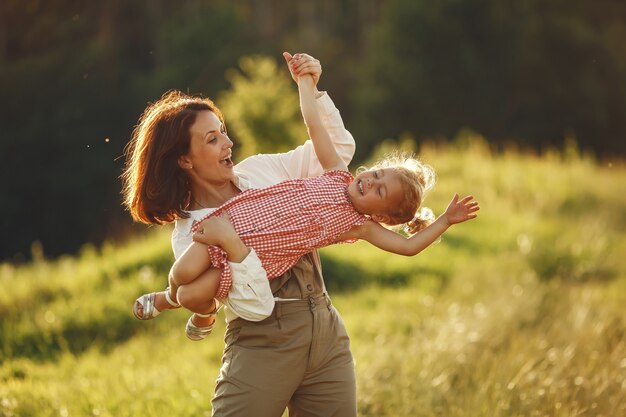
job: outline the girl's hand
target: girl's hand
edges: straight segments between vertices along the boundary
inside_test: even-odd
[[[207,245],[224,246],[226,242],[239,238],[231,223],[227,213],[223,212],[221,215],[208,218],[199,223],[198,228],[192,236],[193,241],[205,244]]]
[[[477,201],[473,201],[473,196],[468,196],[459,201],[459,195],[456,193],[453,199],[448,206],[444,214],[448,224],[451,225],[459,223],[476,218],[478,216],[475,212],[479,210],[480,208]]]
[[[289,52],[284,52],[283,55],[288,65],[289,70],[294,81],[297,83],[300,75],[309,74],[312,78],[316,86],[322,73],[322,69],[320,61],[307,54],[302,53],[298,53],[292,56]]]

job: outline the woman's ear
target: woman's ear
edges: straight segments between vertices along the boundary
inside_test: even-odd
[[[372,214],[371,217],[372,220],[378,223],[388,224],[390,220],[390,218],[388,215],[384,214]]]
[[[181,155],[178,159],[178,164],[181,169],[192,169],[193,167],[192,163],[190,159],[187,155]]]

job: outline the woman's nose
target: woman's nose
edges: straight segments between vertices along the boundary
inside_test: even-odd
[[[230,148],[232,148],[234,144],[230,138],[229,137],[229,136],[225,134],[224,136],[225,138],[225,147]]]

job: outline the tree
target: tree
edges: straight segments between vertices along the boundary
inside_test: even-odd
[[[626,3],[609,0],[600,1],[528,0],[517,2],[502,2],[498,0],[443,0],[435,2],[407,0],[392,0],[386,3],[379,25],[373,32],[371,52],[363,64],[360,83],[363,87],[354,90],[352,99],[358,116],[355,133],[371,147],[378,140],[408,132],[418,138],[437,136],[453,137],[464,126],[479,131],[492,141],[511,140],[538,148],[547,145],[562,146],[565,137],[575,135],[582,147],[606,154],[612,152],[625,153],[626,112],[626,56],[619,50],[626,41]]]

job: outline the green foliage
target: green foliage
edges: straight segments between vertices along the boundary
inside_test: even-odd
[[[295,90],[276,81],[287,75],[267,68],[267,85],[259,71],[234,76],[241,88],[234,92],[223,75],[243,57],[258,53],[281,61],[282,50],[309,52],[321,60],[324,71],[319,88],[328,90],[359,144],[355,161],[362,162],[382,139],[408,135],[420,142],[426,138],[451,138],[467,126],[498,143],[508,139],[537,149],[560,144],[568,137],[575,138],[583,149],[606,155],[625,153],[626,65],[626,2],[611,0],[526,0],[517,2],[494,0],[443,0],[435,2],[408,0],[317,2],[230,0],[189,0],[181,4],[167,0],[95,2],[78,2],[74,0],[27,1],[5,0],[0,7],[0,127],[0,177],[7,179],[0,188],[0,215],[6,219],[29,219],[3,222],[4,233],[0,237],[0,259],[28,260],[31,242],[41,241],[47,257],[76,252],[85,241],[97,244],[128,232],[131,220],[120,205],[118,177],[124,162],[121,154],[144,107],[172,88],[216,98],[226,90],[241,102],[233,104],[235,114],[225,113],[235,139],[242,141],[242,156],[266,149],[287,149],[286,143],[300,143],[305,137],[295,101]],[[60,213],[53,222],[43,218],[40,212]]]
[[[582,153],[549,151],[542,155],[524,155],[511,148],[496,154],[481,137],[467,130],[454,144],[421,143],[419,156],[437,169],[439,180],[426,203],[439,213],[455,192],[474,194],[481,204],[479,219],[449,229],[439,242],[413,258],[390,255],[361,242],[322,249],[325,281],[348,329],[356,362],[359,415],[366,416],[470,416],[594,415],[616,416],[626,414],[623,392],[626,349],[626,318],[623,307],[626,300],[626,224],[625,164],[601,165]],[[210,401],[220,364],[224,323],[219,319],[213,336],[200,343],[187,341],[183,330],[188,313],[182,309],[164,313],[155,320],[143,323],[133,318],[130,307],[138,294],[163,288],[172,259],[168,229],[163,227],[123,245],[86,246],[78,256],[49,261],[42,258],[24,266],[0,265],[0,416],[115,416],[210,415]],[[401,146],[408,150],[416,148],[408,138]],[[387,142],[378,152],[394,147],[394,142]]]
[[[276,61],[270,57],[256,56],[248,56],[240,59],[239,64],[240,70],[229,70],[226,75],[232,87],[220,95],[218,104],[225,115],[229,129],[238,147],[237,156],[241,158],[258,153],[274,153],[285,152],[295,147],[308,137],[300,114],[297,90],[294,86],[288,71],[278,67]]]
[[[385,1],[380,20],[371,32],[370,47],[358,76],[361,87],[351,91],[352,103],[356,107],[354,133],[367,144],[358,156],[363,157],[380,138],[395,137],[407,131],[416,137],[451,137],[464,127],[471,127],[497,142],[510,139],[537,147],[562,144],[566,136],[575,135],[584,147],[606,153],[624,151],[612,132],[623,131],[626,105],[626,57],[616,46],[626,43],[625,3],[582,1],[575,2],[534,0],[520,2],[447,0],[434,2],[406,0]]]
[[[167,234],[161,232],[136,241],[120,250],[109,243],[99,252],[87,245],[79,258],[64,257],[55,262],[39,261],[27,266],[16,268],[7,263],[0,267],[0,283],[11,290],[0,293],[0,326],[2,337],[0,341],[0,363],[10,358],[25,357],[40,360],[53,360],[65,352],[79,354],[94,346],[107,349],[133,336],[141,327],[129,312],[129,302],[137,296],[138,285],[143,291],[167,286],[167,273],[172,261]]]
[[[12,221],[3,223],[4,232],[0,238],[0,259],[4,260],[18,254],[17,260],[29,258],[28,249],[33,241],[42,242],[46,255],[55,256],[76,251],[86,242],[101,243],[129,229],[129,218],[120,205],[118,177],[124,162],[121,156],[135,124],[146,105],[171,88],[215,94],[226,86],[223,74],[247,48],[246,34],[228,1],[189,1],[183,6],[166,1],[91,3],[57,0],[50,2],[4,2],[0,8],[0,100],[4,103],[0,118],[0,154],[4,156],[0,174],[7,179],[0,190],[2,217],[9,219],[30,219],[24,222]],[[42,211],[55,213],[55,220],[44,219]],[[231,48],[223,48],[224,43],[231,43]]]
[[[148,93],[150,97],[159,97],[164,91],[174,88],[189,92],[213,96],[228,86],[223,76],[225,70],[235,63],[240,55],[256,51],[246,46],[250,32],[242,24],[233,4],[227,1],[205,1],[194,0],[185,2],[184,8],[167,2],[152,2],[147,8],[146,13],[153,20],[154,30],[148,29],[144,35],[151,49],[145,58],[149,58],[150,70],[136,74],[136,95],[140,97]],[[222,47],[230,43],[233,47]]]
[[[607,250],[610,245],[603,227],[595,227],[589,232],[587,227],[573,231],[568,229],[568,224],[564,224],[556,230],[539,232],[533,242],[526,236],[520,236],[520,245],[528,252],[528,260],[530,265],[536,273],[539,279],[546,281],[556,279],[572,283],[579,283],[591,280],[596,281],[608,280],[616,278],[615,261]]]

